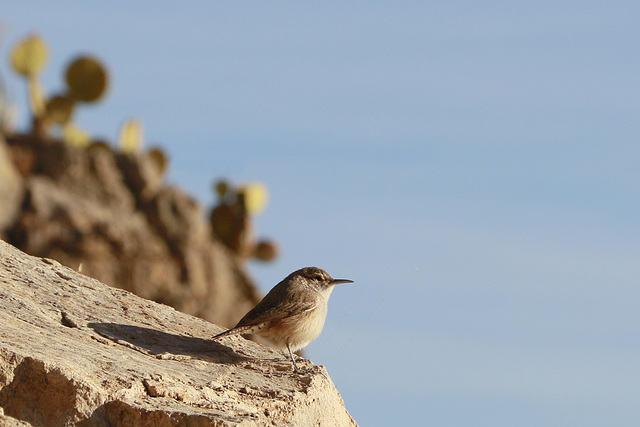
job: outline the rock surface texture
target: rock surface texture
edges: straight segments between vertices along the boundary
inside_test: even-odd
[[[50,259],[29,256],[0,240],[0,408],[0,425],[67,426],[252,426],[256,425],[327,426],[355,426],[324,367],[302,362],[303,368],[314,368],[312,373],[301,375],[291,372],[291,363],[278,352],[239,337],[213,342],[209,338],[222,329],[203,320],[177,311],[171,307],[140,298],[127,291],[113,288],[76,272]]]

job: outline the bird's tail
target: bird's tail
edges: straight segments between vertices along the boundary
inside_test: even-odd
[[[212,337],[212,340],[216,340],[223,337],[228,336],[232,336],[242,334],[251,334],[256,332],[260,330],[265,325],[261,324],[262,325],[250,325],[235,327],[225,331]]]

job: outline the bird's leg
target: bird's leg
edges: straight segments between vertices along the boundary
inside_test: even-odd
[[[293,362],[294,370],[296,373],[300,373],[301,371],[297,366],[294,356],[289,344],[287,344],[287,349],[288,349],[291,360]]]
[[[315,368],[307,369],[299,369],[295,361],[295,356],[292,351],[288,343],[287,345],[287,349],[288,349],[291,360],[293,362],[294,370],[295,373],[302,374],[315,372]],[[307,359],[301,358],[299,359],[303,360]]]

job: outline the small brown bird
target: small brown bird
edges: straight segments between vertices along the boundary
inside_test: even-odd
[[[232,328],[213,337],[214,340],[227,336],[241,334],[257,334],[267,339],[283,351],[288,350],[295,372],[303,372],[298,368],[294,358],[293,352],[303,348],[320,335],[323,328],[327,314],[328,300],[335,285],[343,283],[354,283],[350,279],[334,279],[324,270],[314,267],[306,267],[292,273],[279,283],[251,310]]]

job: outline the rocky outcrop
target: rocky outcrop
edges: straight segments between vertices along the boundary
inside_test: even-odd
[[[210,337],[221,329],[201,319],[179,312],[168,306],[143,299],[125,290],[112,288],[49,259],[29,256],[4,242],[0,241],[0,365],[0,424],[5,425],[59,426],[64,425],[97,426],[226,426],[283,425],[344,426],[355,425],[324,368],[304,361],[305,368],[315,368],[312,373],[301,375],[292,372],[290,362],[276,351],[239,337],[213,342]]]
[[[198,316],[221,325],[232,326],[259,300],[259,295],[242,268],[242,261],[212,236],[211,229],[199,204],[192,198],[175,188],[164,184],[161,171],[151,157],[141,153],[115,152],[102,142],[80,149],[54,140],[42,140],[29,135],[11,135],[6,142],[0,139],[0,237],[31,255],[56,259],[63,264],[110,285],[131,291],[142,297],[170,305],[181,311]]]
[[[23,197],[23,181],[20,175],[11,161],[9,148],[0,137],[0,202],[2,205],[0,208],[0,238],[2,238],[2,231],[12,226],[19,214]]]

